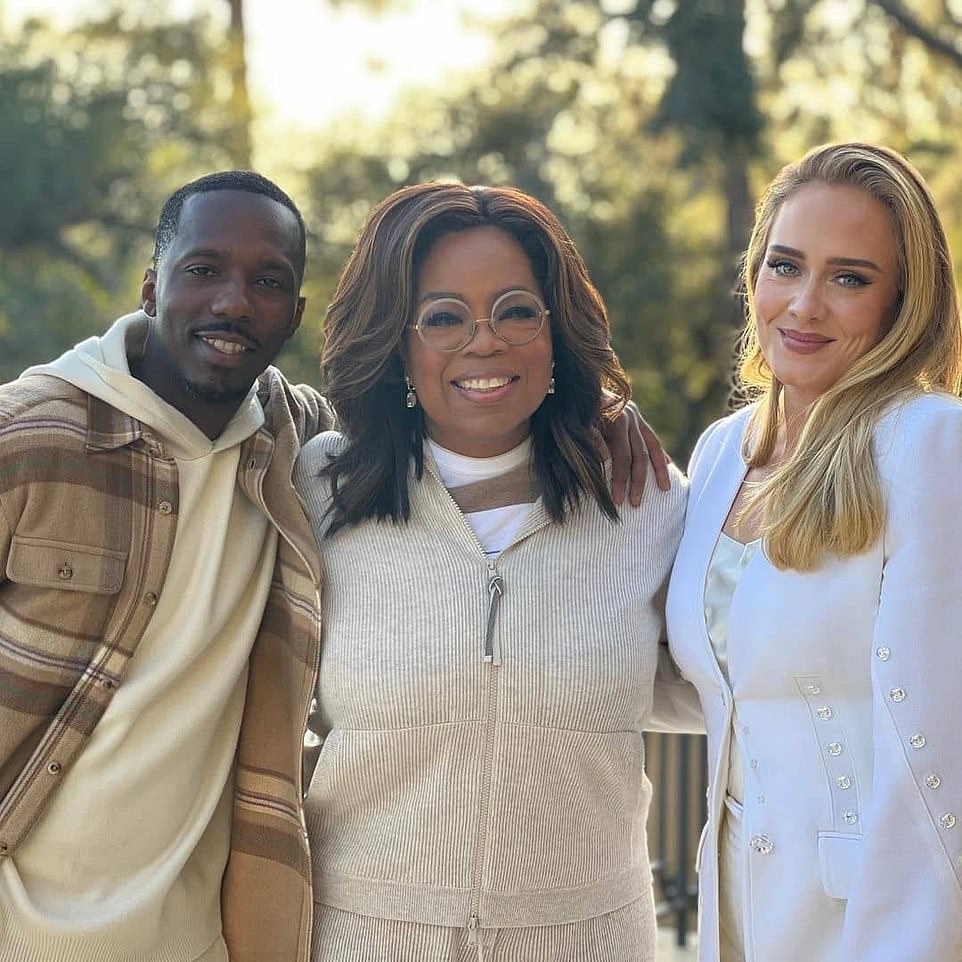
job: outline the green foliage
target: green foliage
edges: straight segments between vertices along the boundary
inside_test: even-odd
[[[280,358],[291,377],[316,383],[322,317],[357,232],[372,206],[399,185],[434,178],[517,185],[552,206],[573,235],[610,310],[614,343],[632,377],[637,399],[681,462],[701,429],[725,409],[733,345],[741,317],[734,266],[747,238],[755,195],[781,165],[815,143],[837,138],[883,141],[907,153],[927,176],[962,257],[962,169],[956,132],[962,119],[962,69],[947,51],[962,50],[962,26],[955,1],[816,0],[530,0],[496,30],[495,60],[477,75],[452,78],[443,92],[409,92],[385,122],[372,126],[352,118],[323,132],[314,145],[300,138],[297,155],[316,157],[299,191],[311,235],[305,290],[309,304],[302,330]],[[136,304],[139,279],[150,252],[150,232],[162,200],[177,184],[208,170],[228,167],[239,124],[226,41],[226,13],[177,22],[163,6],[137,0],[65,34],[37,23],[15,38],[0,39],[0,179],[5,217],[0,218],[0,377],[47,359]],[[333,6],[353,2],[371,12],[402,11],[407,0],[326,0]]]
[[[226,97],[218,93],[219,59],[212,24],[206,17],[186,23],[156,22],[146,4],[139,20],[135,3],[64,34],[36,20],[13,38],[0,38],[0,165],[4,212],[0,224],[0,374],[8,378],[24,367],[56,355],[79,338],[102,329],[115,316],[137,306],[139,280],[149,259],[151,232],[163,198],[182,181],[210,169],[230,165],[221,144],[232,121]]]

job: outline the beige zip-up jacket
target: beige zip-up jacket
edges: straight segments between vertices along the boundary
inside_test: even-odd
[[[317,902],[369,916],[472,929],[559,924],[595,917],[652,895],[645,834],[650,785],[645,775],[642,731],[653,719],[653,687],[663,635],[662,593],[682,529],[686,486],[676,471],[669,493],[648,484],[641,508],[623,510],[620,525],[607,520],[593,503],[585,505],[561,525],[552,522],[539,499],[513,543],[497,558],[489,561],[427,455],[424,479],[410,482],[411,518],[409,525],[367,522],[323,539],[327,491],[317,473],[342,439],[330,432],[305,445],[294,478],[322,544],[324,641],[319,684],[319,733],[325,740],[306,803]],[[667,673],[658,698],[664,714],[695,701],[691,687]]]

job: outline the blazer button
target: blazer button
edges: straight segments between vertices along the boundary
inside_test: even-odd
[[[170,501],[164,500],[159,503],[158,508],[159,512],[163,515],[169,515],[172,513],[173,507]]]
[[[773,853],[775,846],[771,839],[764,835],[755,835],[750,840],[750,846],[753,852],[760,855],[769,855]]]

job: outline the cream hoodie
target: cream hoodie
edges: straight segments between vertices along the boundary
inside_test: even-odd
[[[24,372],[59,376],[143,422],[178,466],[180,515],[167,582],[124,682],[43,817],[15,857],[0,863],[0,961],[19,962],[227,962],[227,953],[221,936],[220,885],[229,847],[231,771],[245,697],[247,663],[273,573],[277,531],[235,485],[240,443],[259,428],[264,418],[254,387],[220,437],[213,440],[129,373],[127,334],[139,314],[120,319],[104,336],[87,339],[53,363]]]

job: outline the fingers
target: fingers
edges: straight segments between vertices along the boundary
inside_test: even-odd
[[[664,449],[656,433],[639,414],[638,419],[639,434],[637,443],[642,444],[645,449],[644,454],[635,447],[636,441],[632,436],[633,456],[636,460],[643,461],[649,460],[653,468],[657,485],[662,490],[666,491],[670,489],[670,478],[668,466],[671,462],[671,458]],[[643,473],[641,486],[637,488],[637,500],[635,500],[635,487],[633,478],[631,503],[637,505],[640,501],[644,480]]]
[[[628,418],[623,411],[614,422],[605,422],[605,436],[601,439],[602,451],[610,456],[612,464],[611,475],[611,492],[614,503],[619,506],[623,504],[630,474],[634,478],[633,452],[629,434]],[[642,467],[642,476],[645,472],[645,467]],[[647,456],[643,461],[647,464]]]

